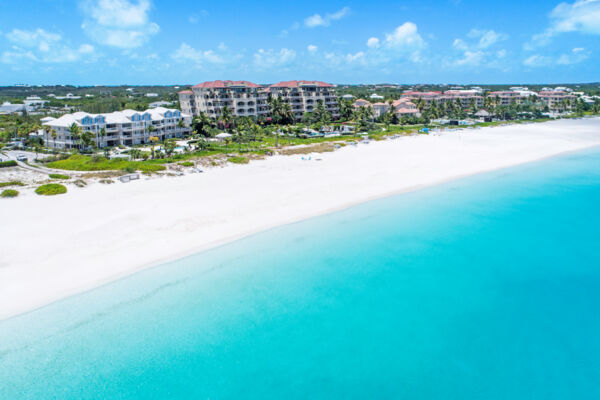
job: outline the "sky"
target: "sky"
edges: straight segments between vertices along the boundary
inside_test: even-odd
[[[506,0],[493,2],[477,0],[336,1],[328,0],[278,1],[124,0],[0,0],[0,84],[148,85],[192,84],[215,79],[246,80],[262,83],[296,79],[325,81],[338,84],[379,83],[415,84],[422,83],[492,84],[497,83],[571,83],[600,81],[600,0],[574,0],[563,2],[552,0]]]

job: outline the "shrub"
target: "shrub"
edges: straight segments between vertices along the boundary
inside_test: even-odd
[[[10,161],[6,161],[0,162],[0,168],[11,167],[17,166],[18,165],[16,161],[12,160],[8,160]]]
[[[249,159],[245,157],[237,156],[233,156],[228,158],[228,161],[232,163],[239,164],[245,164],[249,163]]]
[[[81,188],[87,186],[87,182],[83,180],[79,179],[75,181],[74,182],[74,183],[76,186]]]
[[[70,176],[61,174],[49,174],[49,177],[52,179],[58,179],[62,180],[66,179],[70,179]]]
[[[179,164],[185,167],[193,167],[194,165],[194,163],[189,161],[185,161],[187,162],[183,162]]]
[[[132,173],[136,171],[135,167],[134,167],[130,165],[126,167],[125,166],[125,171],[129,173]]]
[[[7,182],[0,182],[0,189],[1,187],[16,186],[25,186],[23,185],[25,184],[20,181],[9,181]]]
[[[35,190],[35,193],[39,195],[44,195],[49,196],[54,195],[63,194],[67,192],[67,188],[63,185],[59,184],[46,184],[39,187]]]
[[[15,190],[10,189],[6,189],[0,193],[0,197],[5,198],[10,198],[17,197],[19,194],[19,192]]]

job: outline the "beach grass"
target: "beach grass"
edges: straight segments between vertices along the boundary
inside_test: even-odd
[[[4,187],[15,186],[22,186],[26,185],[22,182],[20,181],[8,181],[6,182],[0,182],[0,188]]]
[[[4,161],[0,162],[0,168],[4,168],[17,166],[18,165],[16,161],[12,160],[8,160],[10,161]]]
[[[63,180],[70,179],[70,176],[62,174],[49,174],[49,177],[52,179]]]
[[[108,170],[133,171],[140,171],[146,173],[161,171],[166,169],[163,160],[132,161],[121,159],[108,159],[104,157],[81,155],[73,155],[68,158],[61,160],[49,162],[46,166],[50,168],[77,171],[104,171]]]
[[[245,164],[249,163],[249,159],[245,157],[239,156],[233,156],[228,158],[228,161],[232,163],[239,164]]]
[[[19,194],[20,193],[16,190],[10,189],[5,189],[0,193],[0,197],[5,198],[13,198],[18,196]]]
[[[46,184],[39,187],[35,190],[35,193],[39,195],[51,196],[54,195],[63,194],[67,192],[67,188],[63,185],[59,184]]]

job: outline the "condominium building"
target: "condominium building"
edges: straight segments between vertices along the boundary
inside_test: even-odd
[[[565,109],[569,108],[570,102],[575,99],[575,96],[565,91],[552,90],[550,91],[543,91],[539,92],[539,98],[548,106],[550,110],[554,110]]]
[[[489,97],[493,99],[499,98],[501,103],[497,104],[503,106],[508,106],[514,103],[518,104],[522,104],[524,102],[538,97],[538,94],[532,91],[526,90],[512,90],[508,91],[496,91],[487,93]]]
[[[196,116],[203,112],[209,116],[215,118],[222,113],[223,108],[228,107],[234,116],[265,116],[269,113],[268,98],[268,93],[266,88],[254,83],[246,81],[226,81],[219,80],[202,83],[194,86],[190,90],[186,90],[179,92],[180,104],[183,112],[191,115]]]
[[[336,95],[334,89],[334,85],[316,81],[294,81],[280,82],[266,87],[247,81],[224,81],[218,80],[202,83],[194,86],[189,90],[179,91],[180,104],[183,112],[196,116],[203,112],[212,117],[216,118],[221,114],[224,107],[228,107],[234,116],[269,116],[270,112],[268,101],[269,96],[278,97],[291,106],[295,118],[299,119],[307,112],[314,111],[319,100],[322,100],[327,110],[335,117],[339,116],[339,109]]]
[[[159,107],[143,111],[127,110],[105,114],[91,114],[83,112],[78,112],[71,114],[66,114],[56,119],[52,118],[45,119],[43,125],[48,133],[43,136],[48,147],[59,148],[73,148],[78,147],[78,142],[72,135],[70,129],[73,124],[77,125],[82,132],[91,132],[94,136],[94,141],[97,147],[107,147],[119,145],[133,145],[149,143],[151,137],[157,137],[161,140],[185,136],[190,133],[191,116],[178,110]],[[52,129],[56,132],[56,139],[49,133]]]
[[[319,102],[322,101],[327,111],[335,118],[339,117],[339,107],[334,85],[318,81],[284,81],[272,85],[268,87],[269,95],[283,99],[283,101],[290,104],[293,112],[296,119],[300,119],[306,112],[314,112]]]

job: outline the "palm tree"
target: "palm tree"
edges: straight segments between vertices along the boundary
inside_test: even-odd
[[[106,146],[105,140],[104,140],[106,136],[106,130],[105,128],[101,128],[100,133],[101,140],[104,146],[105,144]]]
[[[200,114],[193,119],[192,123],[193,131],[197,134],[205,137],[209,137],[210,128],[212,127],[213,123],[212,119],[204,112],[200,112]]]
[[[51,129],[50,132],[50,134],[53,140],[54,146],[55,149],[56,147],[56,145],[57,133],[55,129]]]
[[[233,118],[231,111],[226,105],[222,110],[219,119],[222,124],[227,128],[229,128],[229,124],[232,122]]]
[[[70,136],[71,134],[72,140],[74,140],[77,144],[79,149],[79,141],[81,133],[81,128],[75,123],[73,123],[69,128]]]

